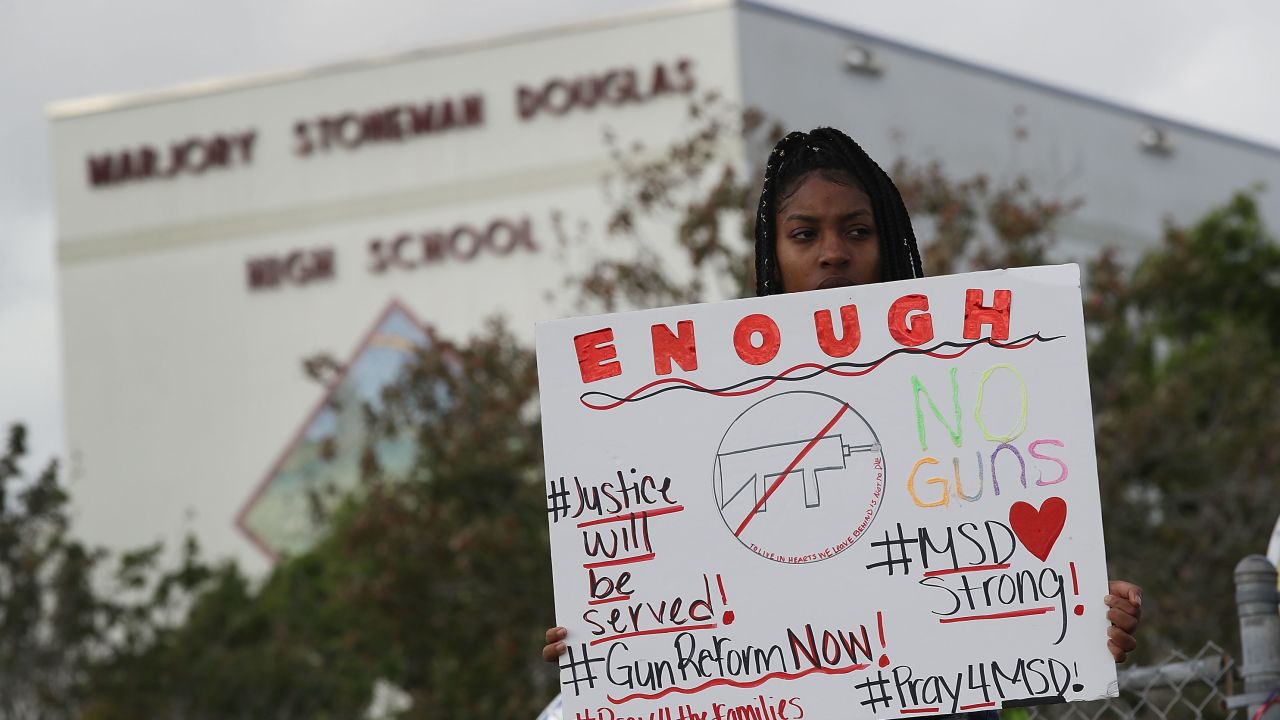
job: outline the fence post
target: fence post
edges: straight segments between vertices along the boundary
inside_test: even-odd
[[[1240,625],[1242,652],[1242,672],[1246,695],[1250,696],[1249,719],[1254,718],[1267,696],[1280,688],[1280,596],[1277,592],[1277,570],[1263,555],[1250,555],[1239,562],[1235,569],[1236,598]],[[1280,720],[1280,703],[1276,703],[1258,720]]]

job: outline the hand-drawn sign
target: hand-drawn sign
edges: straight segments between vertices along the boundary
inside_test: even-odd
[[[536,333],[557,622],[569,629],[559,671],[565,720],[707,720],[917,717],[1095,698],[1115,693],[1116,673],[1106,646],[1106,579],[1078,270],[1070,266],[952,276],[559,321],[539,325]]]

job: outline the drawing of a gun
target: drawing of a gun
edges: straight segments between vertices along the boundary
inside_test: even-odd
[[[767,490],[811,441],[805,439],[720,453],[716,457],[716,478],[721,512],[736,502],[748,508],[756,506]],[[819,473],[846,469],[846,458],[856,452],[880,452],[879,444],[849,445],[843,443],[842,435],[837,433],[821,437],[788,475],[788,484],[803,485],[804,504],[806,508],[818,508],[821,504]],[[758,507],[757,512],[766,512],[767,502]]]

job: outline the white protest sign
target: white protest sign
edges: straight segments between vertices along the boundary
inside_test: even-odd
[[[570,631],[560,668],[565,720],[810,719],[914,717],[1115,695],[1117,674],[1106,643],[1106,576],[1078,268],[1074,265],[968,274],[548,322],[536,331],[557,620]]]

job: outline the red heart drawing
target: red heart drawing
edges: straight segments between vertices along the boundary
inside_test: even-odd
[[[1009,512],[1010,525],[1019,540],[1027,550],[1042,561],[1046,561],[1065,524],[1067,509],[1065,501],[1059,497],[1050,497],[1043,502],[1038,511],[1031,505],[1025,502],[1017,502],[1012,505]]]

